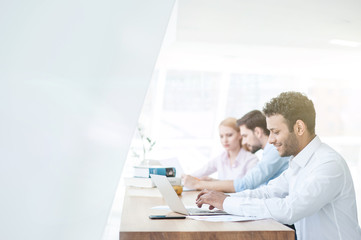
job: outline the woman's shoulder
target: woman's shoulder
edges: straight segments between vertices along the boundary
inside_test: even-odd
[[[223,159],[227,159],[228,155],[227,151],[225,150],[223,150],[220,154],[215,157],[214,159],[222,160]]]
[[[211,157],[209,161],[211,162],[214,161],[219,161],[223,159],[227,158],[228,154],[227,155],[227,151],[224,150],[222,151],[216,155],[215,155],[212,157]]]
[[[248,159],[257,159],[258,161],[258,157],[253,153],[252,153],[249,151],[243,148],[242,147],[239,153],[239,156],[241,156],[241,155]]]

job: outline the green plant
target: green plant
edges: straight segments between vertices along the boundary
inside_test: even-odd
[[[139,125],[137,128],[138,130],[138,132],[142,142],[143,158],[143,160],[146,160],[146,156],[153,148],[156,143],[156,141],[154,141],[148,137],[144,134],[144,128]]]

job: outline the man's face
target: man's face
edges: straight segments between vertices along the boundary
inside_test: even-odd
[[[254,153],[261,149],[262,147],[260,140],[261,139],[258,139],[252,130],[248,129],[245,125],[241,125],[240,128],[240,130],[242,138],[242,144],[246,145],[250,150],[253,154]]]
[[[270,130],[269,143],[274,145],[277,149],[281,157],[294,155],[292,156],[296,156],[299,151],[299,143],[295,133],[289,131],[286,121],[282,115],[277,114],[266,118],[267,124],[267,128]]]

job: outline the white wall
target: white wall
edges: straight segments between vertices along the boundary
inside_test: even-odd
[[[128,1],[94,0],[30,1],[0,1],[0,192],[0,239],[88,239],[101,239],[132,135],[136,126],[139,113],[160,47],[174,1],[170,0]]]

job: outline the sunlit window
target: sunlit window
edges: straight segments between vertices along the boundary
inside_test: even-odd
[[[343,155],[350,167],[354,180],[359,202],[361,197],[361,179],[360,175],[361,151],[361,129],[358,127],[361,121],[361,113],[358,109],[361,102],[361,86],[355,83],[360,80],[360,73],[356,72],[353,77],[346,73],[344,77],[338,75],[344,63],[339,65],[337,69],[330,69],[324,76],[318,71],[310,71],[310,65],[305,61],[296,63],[297,68],[290,72],[287,68],[274,71],[266,71],[264,64],[259,66],[258,71],[253,70],[252,73],[246,70],[238,69],[224,64],[224,56],[212,55],[211,59],[207,56],[188,54],[183,53],[179,56],[161,55],[149,89],[139,121],[147,135],[156,141],[155,148],[146,156],[153,159],[178,158],[186,172],[191,172],[218,154],[222,149],[218,134],[218,125],[221,120],[230,116],[238,118],[249,111],[255,109],[262,109],[263,105],[273,97],[284,91],[299,91],[304,93],[313,100],[316,110],[316,132],[322,140],[330,145]],[[133,151],[139,143],[139,137],[135,134],[132,144]],[[233,63],[227,58],[227,63],[236,67],[240,59],[235,58]],[[285,59],[275,56],[275,60],[282,64]],[[210,66],[206,66],[203,60],[208,58]],[[337,77],[332,77],[332,71],[337,71]],[[215,68],[211,68],[214,63],[221,63]],[[253,62],[252,69],[257,69],[257,64]],[[317,54],[309,53],[311,58]],[[130,161],[136,162],[133,157],[133,161],[128,159],[128,167]],[[248,55],[241,58],[253,58]]]
[[[218,133],[218,124],[226,117],[240,118],[244,114],[254,109],[262,110],[265,103],[283,91],[298,91],[304,93],[314,102],[316,110],[316,132],[324,142],[336,149],[347,161],[353,176],[358,199],[359,217],[361,216],[361,133],[361,113],[360,109],[361,99],[361,51],[359,46],[336,45],[325,38],[313,38],[313,35],[302,36],[303,32],[286,37],[284,31],[291,25],[283,26],[283,22],[278,22],[271,26],[277,31],[268,28],[254,33],[264,24],[251,26],[247,24],[257,24],[256,19],[252,22],[227,22],[228,17],[238,18],[242,12],[239,3],[229,9],[228,13],[217,8],[211,9],[224,17],[223,21],[229,25],[210,25],[211,18],[204,22],[198,22],[201,17],[193,18],[189,11],[183,11],[187,2],[179,2],[179,8],[174,9],[176,13],[171,19],[170,25],[172,37],[166,36],[165,43],[158,60],[139,120],[146,134],[156,142],[153,150],[146,155],[153,159],[178,158],[186,172],[191,172],[222,151]],[[136,153],[140,147],[139,134],[135,133],[126,165],[130,166],[137,162]],[[209,16],[205,10],[204,17]],[[316,27],[312,33],[316,34]],[[282,29],[277,26],[282,25]]]

